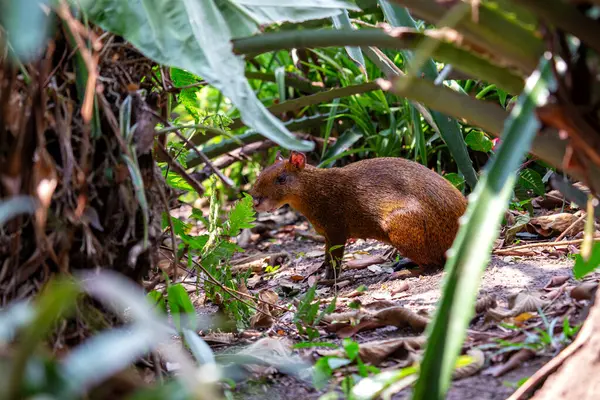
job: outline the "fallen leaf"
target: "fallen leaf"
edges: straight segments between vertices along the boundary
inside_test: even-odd
[[[538,292],[525,290],[510,298],[509,301],[509,308],[511,309],[513,316],[519,315],[519,314],[527,312],[537,312],[538,308],[542,309],[549,304],[548,300],[541,298],[545,294]]]
[[[598,286],[598,282],[589,281],[583,282],[574,288],[570,292],[570,296],[574,299],[578,301],[585,300],[590,300],[593,298]]]
[[[295,274],[289,277],[289,279],[295,282],[302,281],[304,280],[304,276]]]
[[[359,350],[359,356],[363,362],[376,366],[388,359],[392,358],[400,364],[396,366],[401,368],[412,364],[416,360],[415,355],[424,345],[427,339],[423,336],[416,337],[408,337],[380,340],[365,343],[361,343]],[[345,350],[335,349],[337,350],[324,350],[318,352],[323,356],[330,356],[345,357]]]
[[[482,350],[476,348],[472,348],[467,352],[467,356],[471,357],[471,363],[465,366],[457,367],[453,372],[452,378],[456,380],[465,378],[473,375],[480,371],[483,366],[485,362],[485,356]]]
[[[477,300],[477,301],[475,305],[475,310],[477,314],[478,314],[482,313],[491,308],[495,308],[497,306],[497,302],[495,296],[491,295],[486,295]]]
[[[547,237],[559,234],[563,232],[578,220],[578,216],[570,213],[558,213],[532,218],[529,222],[529,226],[533,227],[540,235]],[[584,230],[585,221],[581,220],[575,224],[575,226],[570,229],[570,234],[574,235]]]
[[[372,297],[377,300],[387,300],[391,299],[391,294],[388,292],[376,292],[372,294]]]
[[[373,317],[374,319],[383,323],[401,328],[408,326],[418,332],[424,331],[429,321],[429,319],[401,306],[396,306],[394,307],[386,308],[377,312]]]
[[[510,357],[506,363],[492,367],[487,369],[482,372],[483,375],[490,375],[494,377],[498,377],[520,366],[524,362],[534,357],[536,353],[531,350],[527,349],[521,349]]]
[[[391,294],[393,296],[399,293],[407,291],[410,287],[411,286],[407,283],[409,282],[401,282],[400,286],[392,291]]]
[[[528,312],[524,312],[526,313],[522,313],[513,318],[513,320],[516,324],[517,325],[521,325],[528,320],[532,318],[536,317],[536,315],[532,313]]]
[[[370,256],[366,257],[363,257],[353,260],[346,262],[346,269],[362,269],[366,268],[375,264],[379,264],[383,263],[387,260],[381,256]]]
[[[570,279],[570,276],[563,275],[565,276],[556,276],[552,277],[550,281],[544,286],[544,288],[548,288],[553,287],[560,286],[562,285]]]

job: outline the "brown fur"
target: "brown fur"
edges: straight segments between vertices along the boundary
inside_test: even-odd
[[[324,264],[329,278],[339,271],[340,263],[344,251],[343,247],[329,251],[332,246],[343,246],[349,238],[372,238],[392,245],[404,256],[409,258],[421,267],[443,267],[445,260],[445,253],[452,244],[458,229],[460,216],[465,212],[467,203],[463,195],[444,178],[420,164],[401,158],[380,158],[363,160],[341,168],[321,169],[306,165],[304,155],[293,152],[288,161],[279,157],[275,163],[262,171],[250,193],[255,200],[255,208],[260,211],[270,211],[287,204],[303,214],[320,234],[325,235],[327,256]],[[336,262],[336,268],[332,268],[332,257]],[[280,176],[286,176],[285,182],[281,182]]]

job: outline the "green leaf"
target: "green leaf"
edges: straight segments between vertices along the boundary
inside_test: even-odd
[[[208,364],[215,364],[215,358],[212,350],[208,344],[203,340],[199,337],[197,333],[188,329],[183,329],[183,335],[186,343],[199,364],[203,365]]]
[[[350,360],[354,360],[358,357],[359,353],[359,344],[356,342],[348,338],[345,338],[342,343],[343,346],[347,356]]]
[[[491,140],[481,131],[477,130],[471,130],[465,139],[465,142],[472,150],[487,153],[492,150],[493,144]]]
[[[164,296],[162,293],[156,290],[153,290],[147,294],[147,297],[151,304],[156,307],[165,315],[167,314],[167,310],[166,303]]]
[[[358,64],[365,77],[367,77],[365,60],[362,52],[359,47],[349,46],[344,46],[349,56],[354,62]],[[342,13],[332,17],[332,20],[335,28],[339,30],[347,29],[352,30],[354,29],[352,25],[347,11],[343,9]]]
[[[104,332],[89,339],[83,344],[70,351],[62,363],[62,373],[68,383],[68,388],[57,398],[70,398],[83,395],[90,388],[102,382],[107,378],[124,369],[136,360],[147,354],[162,337],[157,330],[149,329],[145,326],[135,326],[124,328],[115,328],[110,331]]]
[[[524,187],[528,189],[533,190],[536,195],[541,196],[545,195],[545,186],[542,180],[541,176],[537,171],[527,168],[522,171],[519,175],[518,183]]]
[[[530,147],[541,124],[536,117],[536,109],[546,103],[549,94],[555,87],[549,62],[543,58],[538,69],[528,80],[525,89],[504,126],[503,143],[486,168],[475,190],[471,195],[466,213],[461,219],[461,225],[452,247],[448,252],[448,260],[446,264],[442,298],[438,304],[433,322],[427,327],[428,343],[420,370],[420,375],[414,390],[413,399],[418,400],[445,398],[457,357],[464,340],[467,326],[473,314],[477,292],[482,273],[489,260],[493,242],[498,237],[500,224],[508,204],[516,178],[516,171]]]
[[[168,286],[168,302],[172,318],[177,330],[181,332],[184,329],[195,329],[196,325],[196,313],[192,303],[186,290],[181,284],[177,284]]]
[[[169,171],[167,176],[166,179],[167,184],[173,188],[183,190],[190,191],[194,191],[194,189],[189,185],[185,179],[178,174],[172,171]]]
[[[581,279],[588,274],[592,272],[600,266],[600,242],[596,242],[592,250],[592,252],[588,261],[584,260],[581,254],[577,254],[573,271],[575,279]]]
[[[181,87],[191,85],[200,82],[201,80],[199,77],[185,70],[179,68],[171,67],[170,70],[170,74],[171,80],[175,87]]]
[[[434,124],[433,128],[437,131],[448,146],[449,151],[456,162],[459,170],[465,178],[470,187],[474,188],[477,183],[477,175],[474,169],[465,144],[459,123],[454,119],[437,111],[429,110]],[[406,8],[400,7],[385,0],[378,0],[385,17],[392,26],[399,27],[406,27],[416,29],[416,23]],[[437,68],[435,62],[430,58],[426,59],[421,69],[426,78],[431,81],[435,81],[438,76]],[[414,55],[412,51],[401,51],[402,54],[408,63],[412,62]],[[423,156],[424,148],[421,148],[421,155]]]
[[[444,174],[444,178],[451,182],[453,186],[462,191],[464,188],[465,182],[464,177],[463,177],[456,173],[449,173],[445,175]]]
[[[256,219],[252,197],[248,194],[244,192],[244,197],[235,204],[228,216],[228,222],[229,228],[225,234],[233,237],[238,235],[242,229],[249,229],[253,227]]]
[[[18,1],[6,1],[0,2],[0,25],[5,29],[5,33],[0,36],[0,48],[4,48],[3,43],[7,38],[11,49],[22,62],[27,62],[38,56],[48,36],[50,17],[47,13],[45,13],[42,7],[48,7],[48,0],[20,0]]]
[[[34,198],[30,196],[21,195],[17,196],[13,196],[8,199],[0,201],[0,227],[2,227],[5,223],[18,215],[25,214],[33,214],[36,209],[36,202]]]
[[[359,140],[363,137],[363,133],[355,126],[347,130],[343,133],[329,149],[326,153],[323,158],[324,161],[318,167],[324,167],[328,168],[332,166],[335,162],[336,156],[338,156],[353,145]],[[334,158],[334,161],[327,161]]]
[[[123,36],[146,56],[161,64],[170,65],[189,71],[201,77],[217,88],[237,106],[245,123],[276,143],[287,148],[300,151],[309,151],[315,146],[312,142],[297,140],[276,117],[269,113],[259,101],[245,78],[243,58],[233,55],[230,41],[232,37],[228,24],[213,0],[198,1],[194,0],[143,0],[123,2],[115,2],[111,0],[82,0],[81,4],[88,13],[90,19],[106,30]]]

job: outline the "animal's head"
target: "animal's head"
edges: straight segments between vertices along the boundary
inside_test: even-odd
[[[292,151],[288,160],[285,159],[278,153],[274,164],[264,169],[259,175],[253,187],[249,192],[253,197],[255,209],[260,212],[266,211],[271,212],[279,208],[288,203],[289,199],[300,188],[299,175],[304,169],[306,165],[306,156],[301,153]]]

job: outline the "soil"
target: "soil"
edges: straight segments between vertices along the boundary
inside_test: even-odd
[[[345,270],[339,280],[337,292],[338,298],[343,298],[364,284],[366,290],[352,300],[359,300],[363,305],[382,300],[387,300],[416,312],[427,312],[430,316],[441,294],[440,290],[444,275],[444,271],[406,279],[391,279],[391,261],[361,269]],[[285,286],[299,287],[300,294],[308,288],[308,282],[296,282],[298,276],[307,276],[323,262],[323,244],[300,236],[296,232],[310,230],[308,224],[301,219],[292,224],[293,229],[279,227],[270,231],[270,239],[253,234],[246,252],[236,257],[242,259],[253,255],[275,253],[285,251],[292,258],[269,279],[256,280],[249,287],[251,293],[271,288],[280,294],[279,305],[284,305],[293,298],[283,298],[281,288]],[[497,300],[499,305],[506,307],[510,296],[525,290],[542,290],[554,276],[570,276],[569,282],[573,282],[572,273],[573,261],[565,256],[543,254],[539,257],[492,257],[482,279],[479,296],[492,294]],[[522,363],[515,369],[497,378],[479,373],[470,377],[453,381],[447,399],[506,399],[516,388],[518,382],[530,376],[555,354],[545,353]],[[276,374],[238,383],[232,396],[237,399],[316,399],[328,391],[316,391],[311,384],[286,375]],[[390,248],[386,245],[370,240],[357,240],[346,246],[345,261],[378,255],[383,256]],[[411,334],[393,327],[388,327],[367,331],[361,331],[352,338],[359,343]],[[484,324],[481,318],[474,318],[468,338],[482,344],[481,337],[489,336],[489,342],[493,343],[499,328]],[[336,289],[332,287],[319,287],[318,296],[322,299],[333,298]],[[571,323],[580,323],[584,312],[580,308],[570,315]],[[406,389],[394,395],[393,399],[410,399],[410,389]],[[206,308],[200,305],[204,302],[198,298],[199,314],[214,312],[214,306]],[[332,340],[336,343],[341,343],[341,339],[330,335],[318,340]],[[340,379],[331,383],[329,389],[339,390]],[[486,363],[482,370],[491,367],[489,357],[492,352],[486,352]],[[392,295],[407,282],[408,290]],[[342,305],[335,312],[349,310]],[[481,333],[476,341],[472,333]],[[301,341],[297,334],[292,340]],[[277,336],[273,331],[276,327],[267,334]]]

